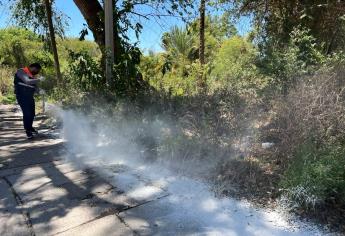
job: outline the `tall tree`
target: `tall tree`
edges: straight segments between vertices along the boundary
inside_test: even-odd
[[[316,0],[312,1],[298,0],[246,0],[220,0],[221,2],[230,4],[234,11],[240,15],[244,14],[253,16],[254,23],[259,30],[259,40],[263,46],[269,48],[273,46],[280,49],[290,41],[291,32],[297,27],[310,29],[311,35],[316,38],[319,47],[324,49],[325,53],[329,53],[338,49],[342,49],[345,45],[344,35],[345,33],[345,2],[338,0]]]
[[[130,22],[128,16],[132,14],[133,15],[147,19],[155,16],[159,17],[163,15],[159,10],[165,11],[169,15],[173,15],[174,11],[178,11],[179,15],[189,7],[192,7],[193,0],[179,1],[181,0],[171,0],[167,1],[157,0],[143,0],[141,1],[123,0],[119,6],[120,1],[115,1],[114,9],[115,15],[115,35],[115,40],[119,40],[119,35],[123,29],[117,29],[122,27],[126,29],[131,28],[137,31],[140,31],[141,25],[137,23]],[[101,4],[98,0],[73,0],[85,19],[87,23],[89,28],[92,32],[96,41],[99,46],[103,47],[105,42],[104,19],[104,10]],[[138,12],[136,7],[141,6],[139,5],[144,5],[148,6],[148,9],[153,9],[154,13],[142,13]],[[170,4],[170,7],[166,6]],[[120,23],[122,24],[120,27]]]
[[[191,54],[196,50],[195,46],[196,42],[196,36],[198,35],[193,32],[190,32],[186,29],[175,26],[173,27],[172,27],[170,31],[163,34],[162,39],[162,47],[175,59],[177,64],[179,60],[183,59],[187,60],[192,56]]]
[[[50,37],[51,46],[54,58],[55,69],[57,78],[58,80],[58,84],[62,85],[63,83],[60,68],[60,66],[58,54],[56,42],[55,33],[53,22],[52,13],[52,6],[50,0],[44,0],[47,17],[47,21]]]
[[[114,46],[115,56],[114,60],[116,68],[112,84],[117,84],[117,88],[121,82],[125,88],[130,83],[137,84],[138,77],[137,63],[139,65],[141,53],[136,44],[132,43],[128,35],[130,30],[134,30],[138,38],[142,26],[138,17],[148,19],[152,17],[170,16],[174,15],[179,17],[188,12],[187,8],[192,8],[194,0],[187,0],[183,1],[179,0],[143,0],[139,1],[127,0],[120,1],[116,1],[113,7],[114,15]],[[97,43],[103,53],[102,65],[105,67],[106,52],[105,47],[105,35],[104,10],[100,0],[73,0],[76,5],[86,20],[88,27],[92,32]],[[42,13],[40,2],[43,0],[23,0],[19,1],[13,0],[6,0],[15,4],[12,4],[20,11],[15,16],[31,28],[46,26],[41,16],[46,14],[44,9]],[[150,9],[152,12],[142,12],[142,5],[148,6],[144,9]],[[5,0],[0,0],[1,2]],[[26,14],[21,14],[23,12]]]
[[[92,32],[96,42],[100,47],[103,47],[105,43],[105,39],[104,22],[103,17],[104,19],[104,11],[102,6],[98,0],[73,0],[85,19],[89,28]]]
[[[48,23],[45,4],[44,0],[23,0],[19,1],[13,0],[6,0],[7,4],[9,4],[12,11],[12,16],[18,25],[27,28],[33,29],[37,33],[43,36],[47,34],[48,28]],[[54,26],[55,33],[62,38],[64,35],[64,29],[67,24],[65,15],[60,11],[57,10],[54,5],[55,0],[50,0],[51,9],[52,15],[52,19]],[[5,0],[0,0],[0,4],[1,3],[5,4]]]

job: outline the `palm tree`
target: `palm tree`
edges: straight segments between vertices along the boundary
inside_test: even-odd
[[[191,34],[188,30],[174,26],[170,32],[164,34],[162,38],[162,46],[169,56],[174,63],[171,64],[178,65],[184,65],[192,60],[193,54],[197,49],[195,41],[195,35]]]

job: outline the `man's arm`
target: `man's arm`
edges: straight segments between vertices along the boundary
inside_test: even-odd
[[[33,85],[37,84],[40,80],[41,79],[30,79],[28,75],[22,70],[18,70],[17,73],[18,78],[20,78],[24,83],[29,85]]]

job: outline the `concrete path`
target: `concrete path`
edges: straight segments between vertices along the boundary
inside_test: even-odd
[[[257,209],[234,199],[217,199],[203,183],[183,177],[175,177],[174,173],[163,176],[164,168],[159,166],[152,168],[143,168],[132,163],[131,167],[111,161],[120,148],[113,145],[100,147],[105,152],[101,155],[92,154],[97,159],[95,164],[82,165],[89,158],[81,158],[77,155],[91,155],[82,153],[86,148],[74,148],[74,154],[67,148],[71,143],[65,143],[60,139],[45,135],[32,141],[27,140],[22,128],[20,113],[12,106],[0,105],[0,235],[84,235],[106,236],[111,235],[225,235],[233,236],[253,235],[277,235],[281,236],[300,235],[324,235],[317,230],[290,228],[288,223],[276,212]],[[74,133],[86,132],[83,138],[92,136],[77,118],[72,118],[69,125],[65,120],[65,128]],[[81,147],[85,147],[85,140],[74,140],[82,142]],[[95,145],[97,151],[96,142],[89,142]],[[36,120],[36,127],[40,124]],[[127,146],[127,151],[132,147]]]
[[[127,209],[135,207],[137,203],[90,170],[81,170],[71,163],[65,161],[63,144],[62,140],[45,137],[31,141],[27,141],[21,125],[21,117],[16,114],[13,106],[6,106],[0,105],[0,235],[84,235],[131,235],[135,234],[118,215]]]

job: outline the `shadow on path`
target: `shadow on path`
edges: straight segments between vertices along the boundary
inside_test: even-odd
[[[27,226],[29,235],[51,235],[58,234],[89,223],[110,215],[116,216],[115,214],[128,207],[127,202],[116,199],[116,188],[90,170],[81,170],[65,160],[67,154],[64,149],[62,141],[47,137],[31,141],[27,141],[21,126],[21,119],[14,115],[9,108],[0,110],[0,180],[8,185],[8,194],[0,195],[0,235],[12,234],[3,217],[15,212],[20,212]],[[105,233],[107,228],[113,230],[110,224],[101,231]],[[13,225],[12,230],[17,226]],[[16,205],[13,204],[15,198]],[[122,224],[120,228],[125,226],[118,220]]]

